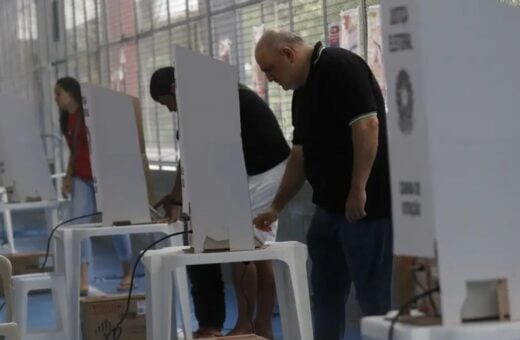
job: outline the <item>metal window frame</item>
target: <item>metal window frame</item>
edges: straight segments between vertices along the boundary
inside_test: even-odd
[[[171,46],[174,42],[173,32],[175,28],[185,26],[187,46],[192,47],[192,24],[206,20],[206,46],[209,55],[214,55],[214,33],[212,27],[215,16],[226,13],[233,13],[234,22],[233,29],[237,40],[234,47],[237,65],[242,73],[244,58],[240,52],[242,45],[238,38],[242,23],[238,15],[238,10],[259,4],[263,23],[266,19],[263,6],[277,3],[277,0],[251,0],[239,3],[234,2],[223,8],[212,10],[210,0],[199,0],[199,11],[191,14],[189,6],[190,0],[185,0],[186,16],[181,20],[171,20],[171,4],[169,0],[165,1],[168,14],[167,23],[163,26],[157,28],[153,20],[153,1],[149,2],[150,29],[140,30],[137,12],[139,0],[133,0],[135,33],[131,36],[122,36],[118,39],[108,42],[108,21],[106,15],[106,1],[116,1],[108,0],[94,1],[96,26],[96,39],[88,39],[87,8],[86,0],[71,0],[71,13],[65,13],[65,0],[56,0],[58,8],[58,22],[52,22],[46,17],[54,2],[47,3],[43,6],[46,10],[35,13],[36,26],[48,28],[37,33],[46,35],[47,46],[31,41],[31,51],[45,56],[38,65],[29,65],[25,68],[27,79],[34,79],[34,74],[39,72],[42,83],[41,93],[34,93],[42,98],[44,103],[52,103],[52,92],[45,86],[44,82],[54,80],[58,77],[59,69],[63,65],[74,76],[79,77],[78,61],[81,53],[86,53],[87,59],[88,79],[92,82],[92,71],[91,58],[95,58],[99,66],[100,83],[106,84],[111,71],[110,58],[110,48],[117,46],[123,48],[126,43],[132,42],[136,44],[136,49],[138,54],[140,43],[147,38],[152,38],[152,49],[155,50],[154,36],[159,33],[168,30],[168,40]],[[360,54],[366,59],[368,45],[367,0],[359,0],[360,28]],[[155,115],[155,136],[152,137],[157,146],[158,160],[151,160],[155,164],[168,164],[172,163],[163,160],[164,152],[160,137],[164,129],[159,123],[159,112],[156,105],[150,112],[143,112],[143,119],[148,115]],[[84,26],[86,37],[87,52],[78,52],[77,39],[78,40],[76,6],[83,6]],[[328,15],[329,0],[322,0],[323,36],[327,37],[329,20]],[[143,64],[137,55],[137,67],[138,94],[141,98],[145,89],[143,85],[142,72]],[[288,0],[289,22],[289,28],[294,31],[295,23],[295,17],[294,0]],[[48,45],[53,43],[63,45],[63,56],[57,55],[51,51]],[[0,71],[0,88],[5,84],[10,73]],[[65,24],[67,14],[72,15],[72,27],[67,31]],[[50,133],[57,129],[57,123],[55,119],[51,118],[50,131],[45,132]],[[45,105],[45,115],[53,117],[51,105]],[[56,25],[60,34],[57,42],[52,39],[57,28],[51,25]],[[7,5],[0,8],[7,11],[8,3],[15,0],[6,0]],[[5,45],[10,42],[0,41],[0,45]],[[32,25],[33,18],[29,17],[29,25]],[[173,141],[174,148],[178,147],[177,141]],[[104,33],[104,42],[101,38],[102,28]],[[156,65],[156,55],[153,59],[154,68]],[[71,69],[71,63],[75,63],[75,68]],[[25,89],[29,90],[29,84],[25,84]],[[66,37],[71,34],[72,42]],[[102,73],[105,68],[109,75]],[[45,77],[45,72],[49,72],[50,76]],[[119,21],[122,30],[123,20]],[[103,65],[103,58],[106,63],[106,69]],[[24,7],[24,11],[32,11]],[[117,0],[120,8],[121,3]],[[202,5],[206,7],[201,10]]]

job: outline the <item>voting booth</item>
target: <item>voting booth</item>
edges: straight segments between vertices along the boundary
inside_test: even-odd
[[[102,225],[127,224],[133,224],[150,222],[150,216],[147,184],[142,154],[140,148],[138,129],[136,121],[134,100],[131,96],[95,85],[87,84],[81,84],[83,100],[85,121],[86,125],[96,198],[97,208],[102,214]]]
[[[388,120],[394,231],[395,229],[395,254],[436,258],[438,263],[441,303],[440,312],[444,326],[460,324],[464,318],[494,317],[492,302],[484,302],[484,307],[470,301],[481,293],[486,294],[485,288],[472,295],[472,290],[492,282],[501,283],[506,292],[500,304],[512,321],[520,321],[520,253],[518,249],[520,212],[518,208],[520,163],[520,134],[516,131],[520,121],[518,100],[520,75],[518,64],[520,53],[520,8],[516,2],[493,0],[383,0],[382,17],[385,67],[388,86]]]
[[[48,162],[46,158],[34,103],[26,99],[22,99],[7,95],[0,95],[0,185],[5,188],[8,194],[8,202],[18,202],[56,200],[56,191],[53,185]]]
[[[235,67],[193,52],[185,48],[174,46],[174,56],[176,87],[176,94],[180,127],[180,148],[183,191],[183,210],[190,218],[189,223],[193,231],[191,244],[196,252],[212,249],[249,250],[255,247],[249,192],[244,158],[242,148],[238,91],[238,71]]]

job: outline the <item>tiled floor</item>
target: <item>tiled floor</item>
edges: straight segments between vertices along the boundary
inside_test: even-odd
[[[116,293],[116,288],[121,275],[118,261],[110,239],[93,239],[94,265],[90,268],[91,295]],[[47,230],[41,226],[42,216],[36,214],[27,216],[14,216],[14,222],[16,227],[15,238],[17,247],[19,252],[28,252],[41,251],[45,249]],[[29,328],[34,329],[53,329],[57,323],[53,310],[51,294],[32,294],[29,299]],[[237,315],[234,292],[232,285],[226,283],[226,313],[225,332],[233,327]],[[358,319],[355,315],[347,324],[348,333],[344,340],[360,340]],[[275,339],[282,339],[279,315],[275,312],[273,319],[273,326],[275,334]],[[139,268],[136,280],[137,286],[136,292],[144,292],[144,284],[143,269]],[[6,317],[3,310],[0,315],[1,320]],[[196,327],[196,320],[193,316],[194,327]]]

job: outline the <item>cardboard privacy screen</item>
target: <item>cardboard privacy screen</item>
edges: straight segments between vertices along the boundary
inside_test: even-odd
[[[84,110],[94,182],[96,193],[97,210],[102,212],[102,221],[103,225],[138,223],[150,222],[150,216],[145,175],[143,167],[143,159],[141,153],[132,97],[127,95],[94,85],[82,84],[81,88],[84,102]]]
[[[38,126],[37,116],[34,105],[26,99],[21,99],[7,95],[0,95],[0,184],[13,193],[9,195],[10,200],[15,201],[48,200],[56,200],[56,191],[53,185],[48,162],[46,158],[40,130]]]
[[[520,135],[517,130],[520,120],[518,100],[520,85],[520,8],[509,1],[491,0],[384,0],[382,6],[384,56],[388,86],[388,123],[396,254],[433,257],[437,251],[441,287],[443,323],[459,323],[468,283],[497,279],[508,281],[511,319],[520,319],[520,254],[518,250],[520,210],[518,201],[520,196],[520,151]]]
[[[238,92],[238,73],[235,67],[175,45],[174,51],[177,100],[180,126],[180,141],[183,184],[183,197],[184,209],[190,216],[190,221],[193,231],[192,242],[195,252],[200,252],[206,249],[223,247],[233,250],[254,249],[254,238],[246,170],[242,148]],[[217,242],[225,245],[211,245]]]

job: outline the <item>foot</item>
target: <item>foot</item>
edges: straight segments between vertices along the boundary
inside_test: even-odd
[[[85,297],[88,296],[89,289],[88,285],[86,288],[80,288],[80,295],[81,297]]]
[[[227,336],[231,336],[244,335],[253,334],[253,330],[252,327],[243,327],[235,326],[235,328],[225,335]]]
[[[256,322],[255,323],[255,334],[260,336],[269,340],[274,340],[273,332],[271,324],[264,324]]]
[[[87,296],[88,294],[89,289],[88,270],[88,263],[82,263],[80,269],[80,296]]]
[[[255,329],[255,334],[269,340],[274,340],[274,338],[273,334],[272,329]]]
[[[131,278],[131,276],[126,276],[122,278],[118,286],[117,290],[121,292],[122,291],[128,291],[132,285]],[[137,287],[136,286],[135,282],[133,285],[133,288]]]
[[[197,339],[213,337],[221,337],[222,335],[220,329],[208,327],[202,327],[193,333],[193,339]]]

